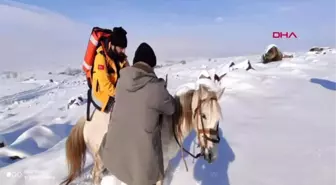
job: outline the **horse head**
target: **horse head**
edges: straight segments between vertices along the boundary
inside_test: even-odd
[[[214,162],[217,158],[218,154],[218,145],[220,141],[219,133],[218,132],[219,122],[222,117],[219,101],[223,94],[225,88],[220,88],[211,78],[199,77],[197,84],[197,88],[193,94],[191,107],[192,109],[193,126],[197,134],[198,141],[200,145],[201,149],[203,155],[205,160],[210,163]]]

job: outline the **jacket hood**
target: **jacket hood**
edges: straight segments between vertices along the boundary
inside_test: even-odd
[[[130,92],[134,92],[137,91],[142,88],[148,83],[152,81],[157,78],[157,77],[152,68],[142,62],[139,62],[130,67],[123,68],[120,72],[120,78],[118,84],[118,85],[122,86],[121,88],[125,89]]]

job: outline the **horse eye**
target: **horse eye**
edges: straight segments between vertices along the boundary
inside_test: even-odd
[[[206,120],[206,116],[207,115],[203,114],[202,113],[201,118]]]

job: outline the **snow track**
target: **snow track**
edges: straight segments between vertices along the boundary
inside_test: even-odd
[[[59,88],[61,84],[47,84],[49,85],[40,86],[36,88],[29,90],[21,92],[6,96],[0,98],[0,105],[6,105],[11,104],[16,102],[27,101],[44,95],[52,90]]]

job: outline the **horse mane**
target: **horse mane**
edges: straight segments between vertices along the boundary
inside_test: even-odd
[[[179,139],[182,135],[181,125],[184,123],[186,123],[186,127],[189,131],[191,129],[192,125],[192,101],[195,90],[190,90],[186,92],[179,96],[175,96],[176,104],[176,110],[173,116],[174,117],[173,122],[174,126],[175,124],[176,135],[177,135]]]

